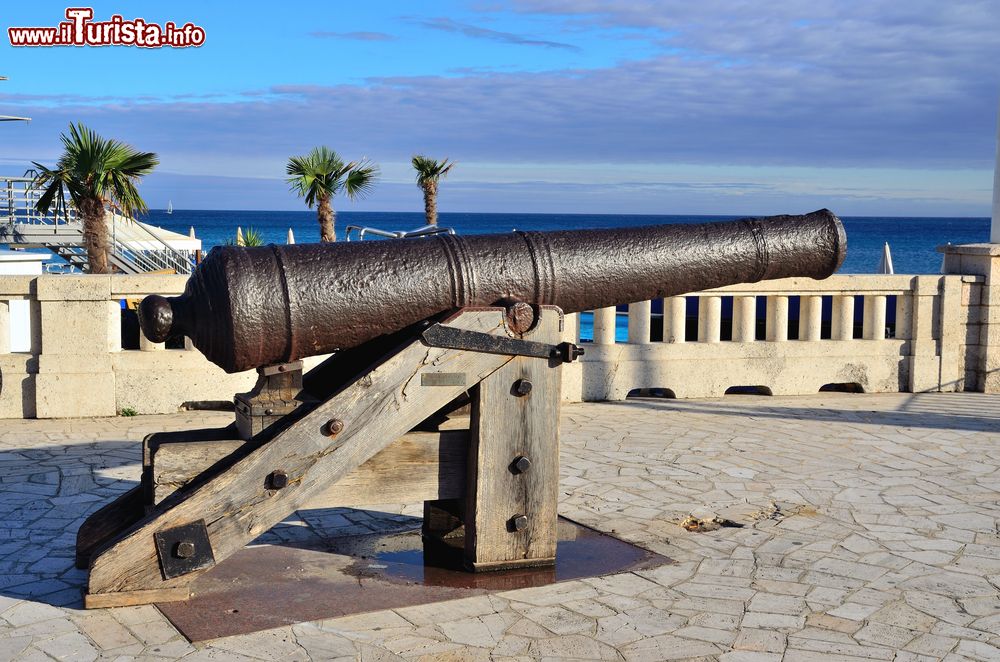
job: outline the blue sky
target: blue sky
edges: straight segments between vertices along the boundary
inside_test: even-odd
[[[381,164],[383,174],[374,195],[362,202],[337,201],[338,209],[421,210],[421,201],[407,162],[417,152],[460,161],[440,192],[442,211],[742,214],[800,212],[826,206],[844,215],[989,215],[1000,80],[1000,3],[990,1],[778,0],[773,3],[562,0],[411,2],[93,2],[97,21],[116,13],[157,23],[190,21],[206,28],[206,44],[197,49],[79,48],[14,48],[0,38],[0,113],[29,116],[31,124],[0,124],[0,172],[20,175],[31,160],[52,162],[59,153],[58,135],[70,121],[83,121],[100,131],[161,155],[161,167],[141,187],[151,206],[211,209],[299,209],[302,203],[287,191],[283,175],[286,158],[325,143],[350,159],[365,155]],[[1,26],[55,26],[63,17],[65,3],[9,3],[0,17]]]

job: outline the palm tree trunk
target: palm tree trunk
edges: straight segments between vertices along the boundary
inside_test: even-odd
[[[423,184],[424,193],[425,215],[427,225],[437,225],[437,207],[436,200],[438,187],[436,181],[428,180]]]
[[[319,202],[317,208],[317,214],[320,227],[320,234],[321,242],[336,242],[335,219],[335,213],[332,207],[330,197],[319,197]]]
[[[110,273],[109,258],[109,240],[105,208],[102,200],[97,199],[87,199],[79,205],[83,223],[83,240],[87,251],[88,265],[88,272],[92,274],[105,274]]]

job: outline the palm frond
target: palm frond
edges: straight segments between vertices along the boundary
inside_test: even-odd
[[[159,164],[158,155],[148,152],[140,152],[131,146],[114,139],[105,139],[81,123],[70,123],[68,132],[60,136],[64,151],[53,170],[34,162],[38,172],[35,185],[48,187],[36,205],[36,209],[45,213],[67,193],[77,206],[85,200],[99,200],[128,214],[148,209],[136,186],[139,179],[148,174]]]
[[[314,148],[307,155],[290,157],[286,166],[287,181],[291,191],[304,198],[307,205],[311,208],[319,201],[333,197],[342,190],[351,200],[370,194],[379,171],[377,166],[364,159],[357,162],[346,162],[334,151],[324,146]]]
[[[456,163],[446,158],[440,161],[432,159],[423,155],[416,155],[412,157],[411,163],[417,174],[416,179],[417,186],[422,188],[429,182],[435,182],[449,173]]]
[[[360,161],[353,164],[344,181],[344,193],[352,200],[359,199],[363,199],[369,195],[374,188],[375,183],[380,173],[379,167],[365,158]]]

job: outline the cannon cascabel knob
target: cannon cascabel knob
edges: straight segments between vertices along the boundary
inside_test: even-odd
[[[138,307],[138,313],[141,330],[149,341],[159,343],[166,341],[172,334],[174,318],[174,312],[170,300],[160,295],[151,295],[144,298]]]

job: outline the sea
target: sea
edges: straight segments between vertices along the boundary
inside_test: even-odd
[[[885,242],[889,244],[895,273],[912,274],[935,274],[940,272],[942,257],[935,249],[948,243],[973,243],[989,241],[990,218],[948,217],[891,217],[855,216],[842,218],[848,239],[848,252],[840,273],[877,273]],[[290,228],[297,243],[316,242],[320,239],[315,211],[232,211],[175,209],[171,215],[164,210],[151,210],[146,221],[156,226],[187,235],[192,227],[206,252],[212,247],[234,241],[237,227],[259,231],[265,243],[285,244]],[[439,225],[453,228],[461,235],[504,232],[515,230],[565,230],[599,228],[615,228],[659,224],[688,224],[732,220],[742,216],[627,215],[492,213],[446,213],[439,214]],[[338,238],[343,239],[345,228],[351,225],[391,230],[411,230],[424,225],[423,212],[364,212],[342,211],[336,215]]]

